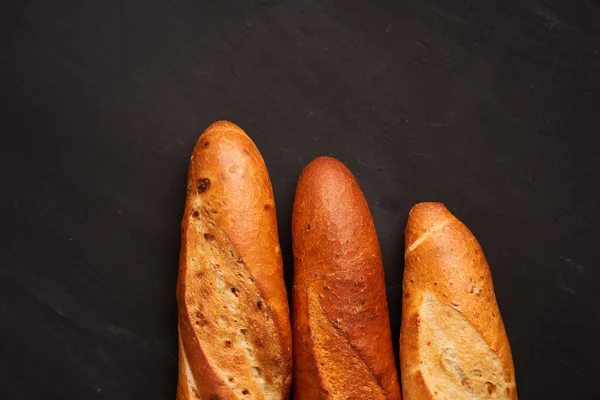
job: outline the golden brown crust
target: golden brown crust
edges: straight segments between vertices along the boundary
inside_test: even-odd
[[[405,399],[430,399],[459,398],[468,394],[481,398],[517,399],[513,362],[508,341],[496,300],[490,271],[481,247],[471,232],[440,203],[422,203],[414,206],[410,213],[405,234],[406,244],[400,352],[403,393]]]
[[[251,139],[236,125],[224,120],[213,124],[199,137],[190,160],[185,210],[182,225],[182,245],[177,295],[178,299],[180,342],[178,399],[287,399],[291,384],[291,331],[286,291],[283,280],[283,269],[271,183],[263,159]]]
[[[382,261],[377,235],[367,203],[353,175],[341,162],[329,157],[321,157],[311,162],[304,170],[299,179],[294,204],[292,225],[294,260],[293,313],[294,356],[294,398],[298,400],[307,399],[400,399],[400,393],[392,346]]]

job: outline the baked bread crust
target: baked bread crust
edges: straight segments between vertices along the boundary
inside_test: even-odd
[[[481,247],[469,229],[453,215],[440,203],[422,203],[414,206],[410,212],[405,234],[405,266],[403,282],[403,301],[400,343],[401,376],[404,398],[409,400],[434,399],[517,399],[513,362],[509,344],[494,292],[491,273]]]
[[[292,227],[294,262],[293,311],[294,362],[294,399],[385,399],[396,400],[401,398],[392,345],[383,268],[377,234],[367,203],[355,178],[345,165],[329,156],[314,159],[302,172],[297,187],[293,210]]]
[[[287,399],[291,385],[292,351],[288,303],[283,277],[283,268],[278,236],[275,207],[271,184],[266,167],[259,151],[242,129],[230,122],[220,121],[209,126],[196,143],[190,160],[186,200],[182,225],[182,242],[177,293],[179,316],[179,378],[177,399]]]

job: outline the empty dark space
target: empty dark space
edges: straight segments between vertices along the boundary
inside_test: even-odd
[[[288,291],[292,282],[290,219],[296,181],[304,165],[318,155],[332,155],[346,163],[358,179],[371,208],[382,247],[394,344],[398,352],[405,225],[410,207],[420,201],[440,201],[467,224],[480,241],[487,256],[514,357],[520,399],[600,399],[600,265],[600,3],[592,1],[528,0],[506,1],[481,0],[165,1],[3,1],[0,8],[0,399],[174,399],[177,376],[177,312],[175,294],[187,166],[194,143],[202,131],[215,120],[228,119],[243,127],[260,148],[269,169],[274,189]]]

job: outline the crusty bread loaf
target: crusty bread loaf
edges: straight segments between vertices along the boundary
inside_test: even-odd
[[[291,331],[287,298],[284,282],[272,187],[263,159],[251,139],[236,125],[222,121],[213,124],[203,133],[197,142],[190,160],[186,200],[182,226],[182,243],[177,293],[179,314],[179,377],[177,400],[190,399],[216,400],[235,399],[287,399],[291,383]]]
[[[383,269],[379,245],[373,221],[366,201],[353,175],[342,163],[332,158],[324,157],[312,161],[303,171],[298,182],[293,211],[292,224],[294,263],[293,304],[294,372],[294,400],[343,399],[400,399],[400,391],[392,346]]]
[[[406,241],[400,352],[403,395],[405,400],[436,399],[517,399],[512,357],[504,326],[495,297],[490,271],[481,247],[471,232],[440,203],[422,203],[414,206],[409,215],[405,236]]]

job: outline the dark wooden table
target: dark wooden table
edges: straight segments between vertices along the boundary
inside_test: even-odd
[[[357,176],[371,207],[382,245],[395,346],[399,330],[403,260],[403,231],[410,206],[419,201],[442,201],[477,234],[491,265],[498,299],[513,350],[521,399],[591,399],[600,397],[600,189],[600,5],[594,1],[530,0],[506,1],[437,0],[311,1],[80,1],[3,1],[0,10],[0,179],[0,399],[174,399],[176,380],[176,307],[174,291],[178,265],[179,229],[189,155],[197,137],[213,120],[229,119],[244,127],[263,153],[274,187],[288,286],[292,272],[290,215],[296,180],[303,166],[318,155],[332,155],[344,161]]]

